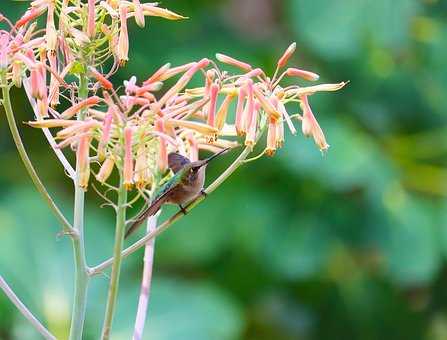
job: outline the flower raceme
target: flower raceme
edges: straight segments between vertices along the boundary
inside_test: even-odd
[[[292,44],[279,59],[274,75],[270,78],[261,69],[253,67],[248,63],[223,54],[216,54],[216,60],[236,71],[232,75],[206,58],[173,68],[169,63],[162,66],[140,84],[135,77],[124,82],[123,93],[118,92],[109,78],[128,59],[129,41],[127,34],[127,21],[132,17],[140,27],[145,25],[144,16],[159,16],[173,21],[185,18],[167,10],[158,8],[156,4],[144,4],[137,0],[131,1],[108,0],[80,2],[76,5],[67,0],[38,0],[33,2],[27,13],[14,24],[4,19],[11,27],[11,31],[0,31],[0,67],[14,84],[20,86],[23,81],[31,85],[31,94],[39,109],[37,120],[28,122],[32,127],[58,129],[55,134],[58,148],[71,147],[76,153],[81,172],[80,185],[87,190],[90,180],[95,177],[100,183],[106,183],[115,170],[121,176],[124,186],[129,190],[133,188],[150,190],[169,173],[167,165],[168,152],[177,151],[193,160],[198,160],[200,150],[215,152],[242,144],[253,149],[265,137],[264,153],[271,157],[285,143],[285,126],[294,135],[298,131],[293,124],[301,122],[303,135],[312,137],[321,151],[329,148],[322,130],[310,108],[308,97],[317,92],[340,90],[346,83],[307,86],[293,85],[281,86],[282,81],[288,78],[288,83],[298,80],[315,81],[320,77],[315,73],[297,68],[286,68],[296,49],[296,44]],[[87,97],[81,97],[76,85],[67,83],[67,76],[85,73],[93,83]],[[34,19],[47,13],[46,28],[43,33],[35,28]],[[107,73],[99,71],[110,56],[114,61],[112,69]],[[202,78],[203,86],[194,88],[187,87],[193,77]],[[169,88],[163,90],[164,82],[175,77],[179,79]],[[75,22],[72,13],[80,13],[83,23]],[[109,45],[101,54],[97,52],[97,46]],[[59,30],[55,30],[55,16],[59,17]],[[289,113],[301,109],[302,115]]]

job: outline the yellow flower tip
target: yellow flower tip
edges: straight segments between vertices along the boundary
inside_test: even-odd
[[[131,182],[124,182],[123,184],[124,188],[128,191],[132,190],[133,186],[133,183]]]
[[[266,148],[265,151],[265,155],[270,156],[268,157],[273,157],[275,155],[276,151],[276,149],[270,148]]]

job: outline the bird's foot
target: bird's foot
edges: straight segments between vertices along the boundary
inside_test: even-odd
[[[185,215],[187,215],[187,211],[180,203],[179,205],[180,211]]]
[[[201,195],[206,198],[208,196],[208,192],[207,194],[206,192],[203,188],[200,192]]]

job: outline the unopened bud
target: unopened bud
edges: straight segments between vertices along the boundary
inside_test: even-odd
[[[291,57],[295,51],[296,49],[296,43],[292,43],[287,49],[283,55],[279,60],[277,64],[277,67],[280,68],[285,67]]]

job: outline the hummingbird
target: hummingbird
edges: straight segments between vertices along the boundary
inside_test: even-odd
[[[170,153],[168,156],[168,165],[175,175],[156,191],[155,195],[152,201],[144,211],[131,223],[126,232],[125,237],[126,238],[138,229],[138,228],[148,217],[156,214],[163,204],[169,203],[178,205],[181,211],[186,214],[184,205],[201,194],[207,196],[204,190],[205,174],[206,167],[209,162],[229,150],[229,148],[227,148],[203,160],[192,162],[187,158],[177,153]]]

